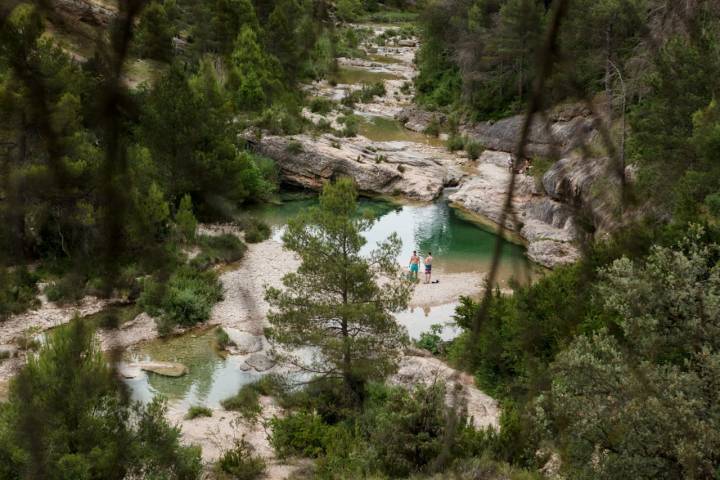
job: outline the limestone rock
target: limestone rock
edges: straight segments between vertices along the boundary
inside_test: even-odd
[[[252,353],[245,361],[245,363],[257,371],[260,372],[268,370],[274,366],[275,362],[266,355],[261,353]]]
[[[232,328],[224,328],[232,344],[230,349],[231,353],[243,355],[257,352],[263,349],[263,344],[262,337],[253,335],[247,332]]]
[[[467,407],[467,412],[476,428],[483,428],[492,427],[499,430],[500,409],[496,400],[476,388],[472,377],[450,367],[437,358],[411,355],[406,355],[401,359],[398,371],[390,380],[394,384],[410,389],[419,384],[429,385],[440,380],[445,383],[447,392],[446,403],[451,406],[454,402],[454,395],[460,395]]]
[[[138,362],[129,366],[130,368],[135,367],[139,368],[141,370],[154,373],[158,375],[170,377],[180,377],[188,373],[188,369],[185,365],[178,363],[172,362],[150,361],[145,362]]]
[[[275,160],[280,170],[283,181],[311,189],[320,190],[325,182],[344,176],[352,177],[361,193],[369,194],[400,195],[414,200],[429,201],[438,197],[445,186],[457,184],[464,173],[456,166],[453,155],[440,148],[406,142],[374,142],[360,136],[352,138],[337,138],[331,135],[323,135],[315,139],[305,134],[291,137],[267,136],[257,139],[248,138],[257,152]]]

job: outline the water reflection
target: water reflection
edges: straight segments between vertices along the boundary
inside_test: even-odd
[[[235,394],[241,386],[258,380],[262,374],[252,371],[243,371],[239,366],[244,362],[236,357],[225,357],[219,354],[214,346],[214,330],[210,329],[164,340],[159,340],[134,346],[125,353],[125,360],[130,362],[139,361],[164,361],[181,363],[189,368],[188,374],[178,378],[166,377],[151,373],[143,374],[136,378],[126,380],[134,400],[146,402],[152,399],[157,393],[172,401],[176,401],[185,406],[198,405],[216,406],[223,400]]]
[[[437,274],[448,273],[489,272],[497,236],[491,232],[465,219],[443,199],[429,204],[400,206],[378,200],[360,199],[360,207],[371,212],[378,220],[364,235],[368,241],[363,252],[368,252],[395,231],[402,241],[402,251],[397,260],[403,265],[407,264],[412,251],[416,250],[424,256],[428,251],[433,251],[434,269]],[[318,203],[316,198],[288,201],[280,205],[260,207],[251,212],[273,226],[273,238],[280,241],[287,220],[301,211]],[[525,280],[533,274],[525,256],[523,247],[508,243],[503,247],[498,278],[500,285],[506,286],[510,278]]]
[[[362,116],[362,120],[359,126],[359,133],[370,140],[382,142],[393,141],[397,141],[412,142],[440,147],[444,147],[444,142],[439,138],[406,129],[398,120],[380,116],[370,115]]]

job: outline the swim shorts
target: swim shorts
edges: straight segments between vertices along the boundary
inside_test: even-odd
[[[431,271],[432,265],[425,265],[425,273],[431,273]]]
[[[417,264],[411,264],[410,267],[410,271],[413,272],[418,272],[419,270],[419,265]]]

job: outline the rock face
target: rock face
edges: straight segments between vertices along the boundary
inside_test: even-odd
[[[261,336],[252,335],[250,333],[233,328],[224,328],[230,339],[231,344],[228,350],[232,353],[235,354],[243,355],[257,352],[263,349],[263,341]]]
[[[445,186],[457,184],[464,173],[453,164],[453,156],[441,149],[422,145],[414,145],[410,148],[407,142],[373,142],[361,136],[343,139],[326,134],[315,139],[307,135],[297,135],[292,137],[266,136],[259,140],[250,140],[256,152],[274,159],[279,167],[284,182],[318,190],[327,181],[346,176],[354,179],[360,192],[367,194],[401,195],[414,200],[430,201],[438,197]]]
[[[406,355],[401,359],[398,372],[389,380],[393,383],[408,388],[412,388],[418,384],[427,385],[440,381],[445,383],[447,392],[446,401],[448,405],[456,404],[454,396],[458,395],[465,405],[473,424],[477,428],[486,428],[491,427],[497,430],[499,426],[500,409],[496,400],[477,389],[471,376],[453,369],[437,358],[424,356]]]
[[[414,106],[410,106],[404,108],[397,113],[395,117],[398,120],[408,129],[418,132],[424,132],[434,123],[440,126],[444,125],[448,119],[443,113],[425,111]]]
[[[579,252],[573,243],[576,237],[576,231],[572,217],[572,210],[565,205],[547,197],[538,189],[534,177],[520,173],[516,175],[511,215],[506,219],[506,228],[517,233],[528,242],[528,256],[533,261],[547,267],[576,261],[579,257]],[[510,167],[513,157],[506,152],[485,151],[478,160],[477,173],[462,184],[458,190],[449,197],[450,201],[497,224],[501,223],[501,216],[506,200],[511,174]]]

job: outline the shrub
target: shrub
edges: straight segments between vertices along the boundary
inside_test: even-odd
[[[347,137],[353,137],[357,135],[359,128],[359,119],[356,115],[352,114],[348,114],[342,116],[338,118],[338,122],[344,125],[344,129],[340,132],[342,136]]]
[[[85,285],[86,279],[84,275],[72,272],[65,275],[59,280],[53,282],[46,287],[44,291],[49,301],[61,304],[73,303],[82,299],[85,294]]]
[[[251,217],[246,223],[244,231],[245,235],[245,240],[249,243],[258,243],[268,239],[271,234],[271,230],[269,226],[260,220]]]
[[[201,253],[192,260],[191,264],[200,269],[206,269],[215,264],[222,263],[231,263],[240,260],[243,256],[247,248],[243,242],[235,235],[231,234],[224,234],[215,236],[204,235],[199,237],[198,244],[201,249]]]
[[[335,108],[335,103],[331,100],[326,98],[320,97],[316,97],[311,100],[309,108],[310,108],[311,112],[326,115],[331,112]]]
[[[175,216],[175,225],[178,236],[182,242],[189,242],[194,241],[198,222],[193,213],[192,200],[190,196],[186,194],[182,198]]]
[[[185,416],[185,419],[190,420],[200,417],[212,417],[212,411],[208,408],[204,406],[191,406]]]
[[[262,407],[259,401],[259,392],[252,384],[248,384],[241,387],[237,394],[221,402],[221,405],[227,410],[239,412],[243,418],[249,421],[255,421],[262,411]]]
[[[430,326],[430,331],[421,333],[420,338],[415,342],[418,347],[429,351],[435,355],[443,353],[445,349],[444,348],[442,339],[439,334],[442,330],[442,325],[438,324],[434,324]]]
[[[200,271],[189,266],[182,266],[171,276],[166,285],[154,280],[146,281],[146,288],[139,300],[139,304],[149,313],[154,316],[158,316],[158,329],[161,335],[169,334],[175,326],[192,326],[207,320],[213,305],[222,299],[222,288],[216,274],[211,271]]]
[[[215,330],[215,337],[216,347],[221,350],[226,349],[232,342],[229,336],[225,330],[221,326]]]
[[[243,438],[236,442],[234,448],[223,453],[217,464],[216,470],[220,478],[231,478],[237,480],[253,480],[259,478],[264,475],[266,468],[265,460],[253,454],[253,447]]]
[[[292,154],[298,154],[302,152],[303,150],[303,145],[299,142],[295,140],[291,140],[288,144],[286,148],[287,151]]]
[[[480,143],[474,140],[466,139],[465,144],[465,150],[471,160],[477,160],[484,149],[484,146]]]
[[[439,136],[441,128],[440,129],[440,124],[437,118],[435,117],[434,116],[426,127],[423,132],[427,135],[433,136],[435,137]]]
[[[279,457],[283,458],[291,456],[298,456],[316,458],[325,453],[327,446],[327,439],[329,431],[332,427],[326,425],[318,414],[306,412],[297,412],[282,418],[274,417],[270,422],[271,431],[270,442]]]
[[[10,315],[20,313],[40,303],[36,298],[38,290],[36,285],[38,279],[36,275],[30,272],[25,267],[21,267],[13,270],[0,269],[0,321]]]
[[[465,139],[458,135],[451,135],[446,142],[447,148],[452,152],[464,149],[465,143]]]

